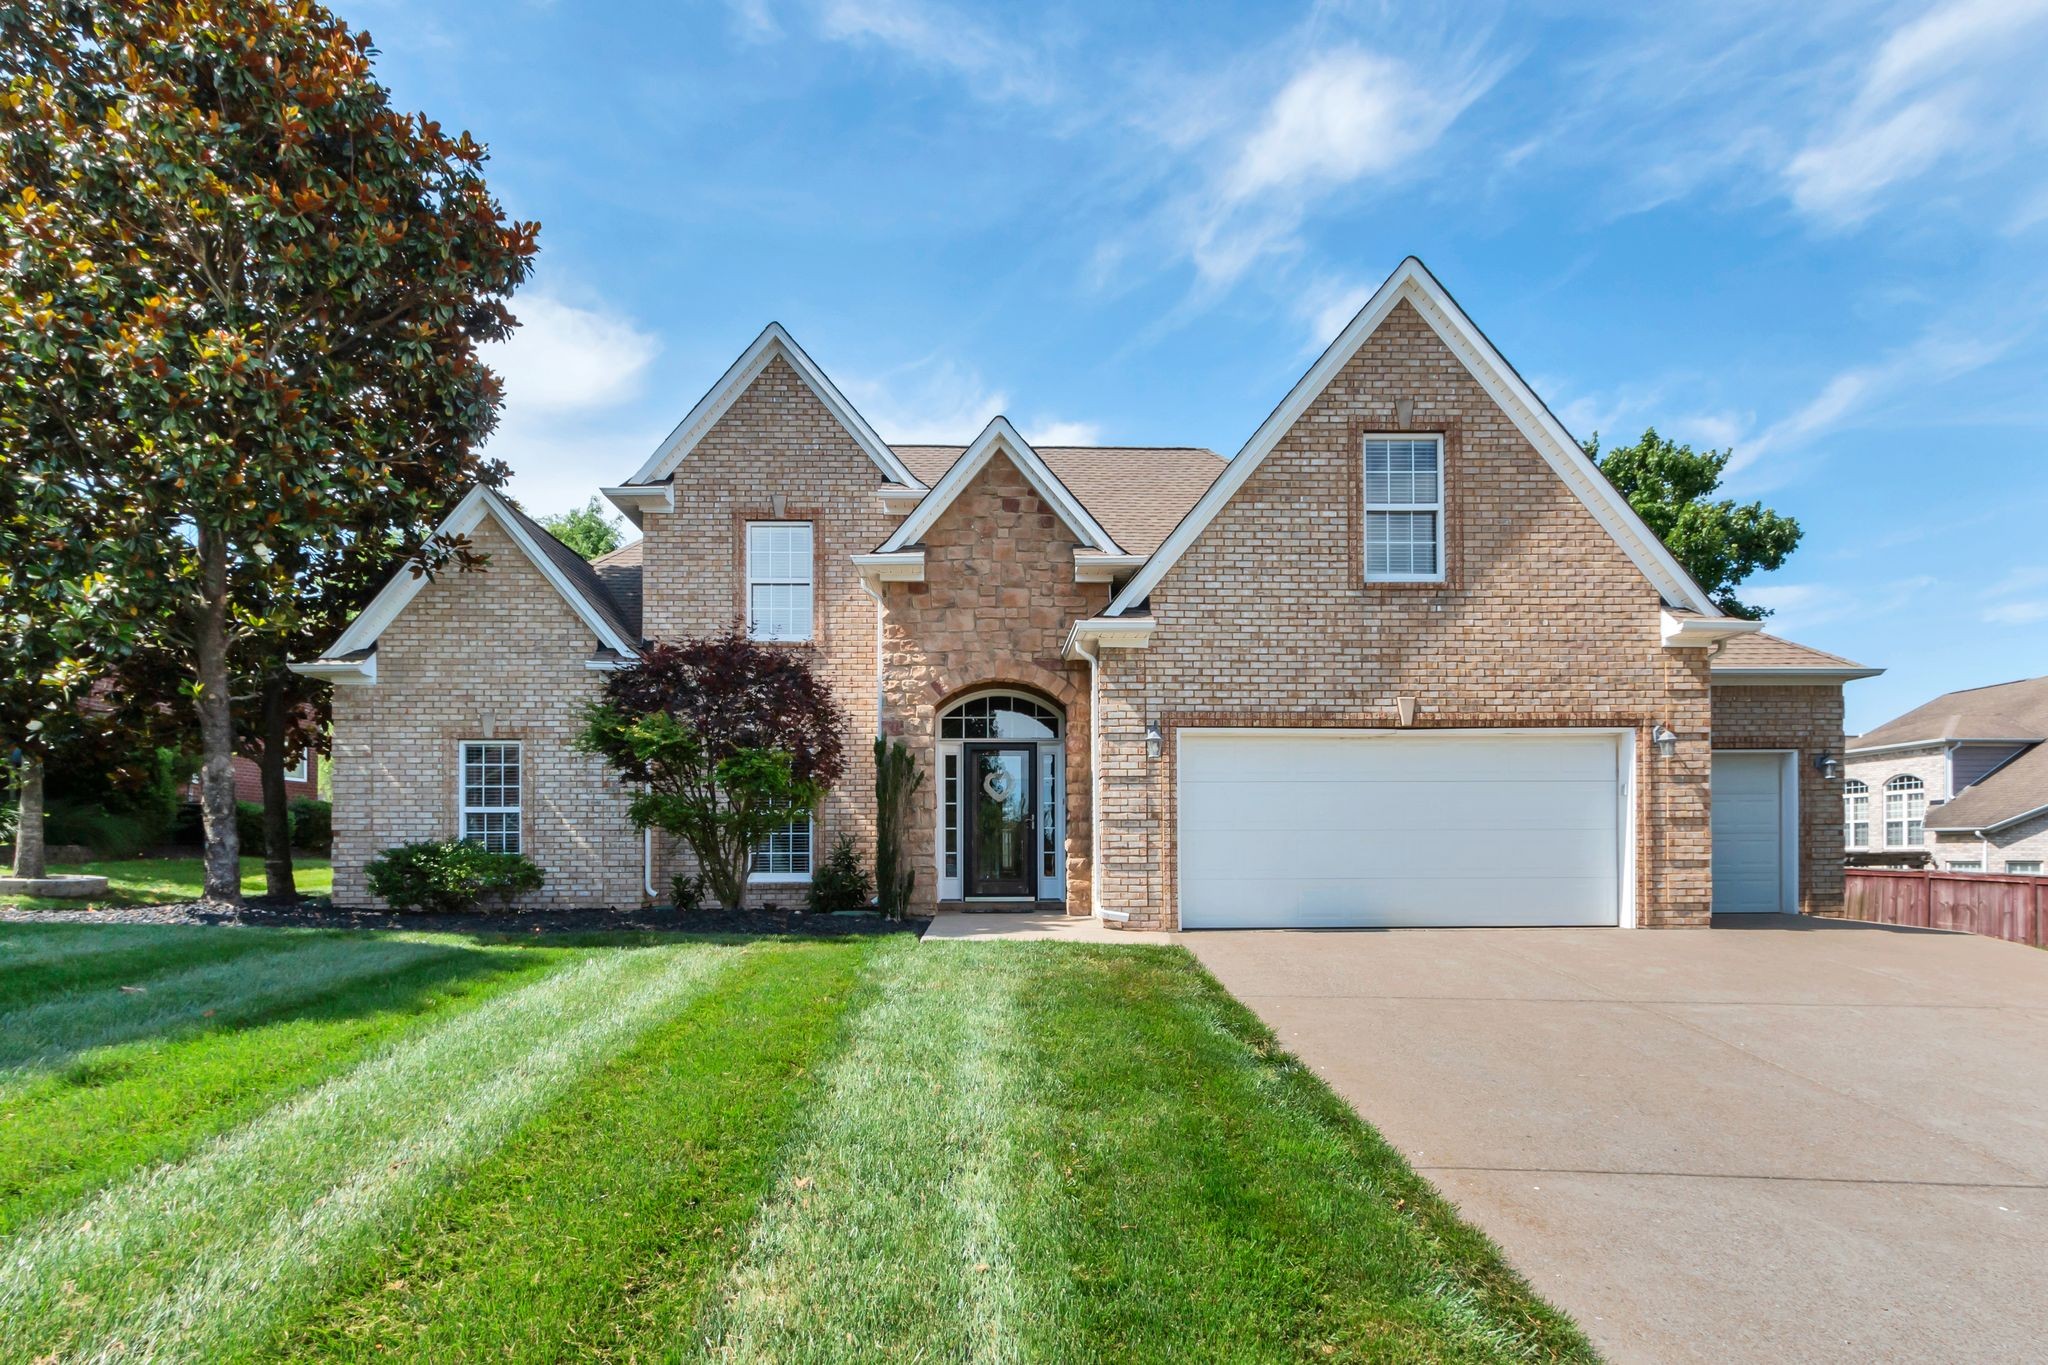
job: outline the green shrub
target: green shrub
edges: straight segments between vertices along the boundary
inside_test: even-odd
[[[701,873],[696,874],[678,873],[671,878],[671,894],[673,907],[679,911],[694,911],[699,909],[708,885],[708,879]]]
[[[96,856],[109,859],[126,859],[136,857],[161,842],[161,833],[156,822],[146,814],[111,810],[97,803],[66,800],[51,800],[45,810],[45,845],[81,845],[92,850]]]
[[[445,841],[419,841],[388,849],[365,866],[369,889],[395,908],[451,913],[483,909],[506,909],[515,893],[539,889],[545,881],[540,869],[521,854],[489,852],[476,843]]]
[[[290,803],[289,814],[294,849],[325,856],[331,853],[332,841],[332,808],[328,801],[309,798],[301,798]]]
[[[862,863],[852,838],[842,833],[835,842],[827,858],[813,872],[808,894],[808,907],[816,914],[869,909],[875,886]]]
[[[237,800],[236,805],[236,820],[238,836],[242,852],[253,857],[264,853],[263,808],[260,803]],[[289,833],[289,810],[287,816],[287,828]]]

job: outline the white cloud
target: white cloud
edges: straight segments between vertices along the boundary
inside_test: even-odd
[[[1931,576],[1918,575],[1865,586],[1861,581],[1853,589],[1827,583],[1770,583],[1746,585],[1738,591],[1743,600],[1773,612],[1768,628],[1777,633],[1795,635],[1840,619],[1853,618],[1868,621],[1887,616],[1929,599],[1939,582]]]
[[[1296,306],[1296,315],[1304,321],[1308,332],[1306,348],[1319,353],[1336,338],[1371,298],[1375,290],[1374,286],[1327,279],[1315,282],[1303,293]]]
[[[920,0],[822,0],[817,9],[819,33],[830,40],[881,46],[926,67],[948,71],[966,79],[970,92],[985,97],[1013,98],[1040,104],[1054,99],[1061,88],[1049,64],[1031,43],[1002,35],[966,13]]]
[[[1102,444],[1103,429],[1098,423],[1082,421],[1045,421],[1020,428],[1023,437],[1035,446],[1057,447],[1062,446],[1092,446]]]
[[[2022,592],[2048,585],[2048,566],[2023,566],[2012,569],[2006,577],[1986,590],[1987,598]]]
[[[932,358],[903,366],[879,379],[854,377],[841,380],[841,387],[860,412],[886,441],[905,444],[963,444],[975,438],[994,416],[1007,414],[1009,399],[1005,390],[986,384],[979,372],[946,359]],[[1047,418],[1031,421],[1013,418],[1020,431],[1033,445],[1099,445],[1103,431],[1098,423]]]
[[[522,322],[509,341],[484,347],[483,358],[504,382],[507,408],[534,413],[573,412],[614,405],[635,396],[646,370],[660,349],[658,340],[621,315],[575,306],[543,292],[516,296],[512,308]]]
[[[2048,621],[2048,599],[2018,601],[1999,604],[1985,609],[1981,618],[1987,623],[2006,625],[2028,625]]]

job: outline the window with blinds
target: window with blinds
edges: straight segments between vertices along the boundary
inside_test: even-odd
[[[813,826],[811,816],[804,815],[773,831],[752,851],[751,876],[765,880],[808,880],[812,870]]]
[[[521,826],[521,745],[516,742],[490,741],[466,741],[461,744],[462,840],[481,844],[491,852],[522,853]]]
[[[1444,489],[1441,440],[1434,436],[1367,436],[1364,450],[1365,578],[1372,582],[1430,582],[1444,579]]]
[[[813,526],[807,522],[757,522],[748,524],[746,564],[749,634],[753,639],[773,641],[807,641],[813,637]]]

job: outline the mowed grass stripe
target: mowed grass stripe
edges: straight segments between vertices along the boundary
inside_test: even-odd
[[[284,939],[256,954],[194,967],[138,982],[134,991],[117,986],[70,995],[0,1014],[0,1091],[27,1068],[52,1066],[93,1048],[190,1027],[220,1027],[235,1020],[252,1017],[285,1002],[314,997],[354,980],[391,972],[418,961],[459,951],[451,942],[387,937]]]
[[[1031,954],[1032,980],[1022,995],[1030,1052],[1064,1083],[1043,1091],[1037,1112],[1018,1116],[1033,1142],[1063,1156],[1065,1278],[1074,1286],[1067,1313],[1029,1324],[1027,1353],[1036,1358],[1274,1360],[1324,1357],[1391,1361],[1591,1359],[1590,1349],[1572,1324],[1536,1297],[1482,1237],[1314,1075],[1278,1048],[1269,1032],[1183,952],[1044,944]]]
[[[598,953],[546,979],[459,1016],[406,1046],[391,1049],[172,1166],[110,1188],[74,1211],[17,1238],[0,1261],[0,1319],[22,1354],[208,1360],[241,1355],[358,1258],[369,1256],[435,1186],[458,1178],[559,1093],[711,983],[744,951],[691,945]]]
[[[1064,1286],[1034,1263],[1033,1253],[1050,1243],[1034,1219],[1037,1180],[1013,1145],[1012,1117],[1023,1103],[1033,1062],[1026,1054],[1018,995],[1030,973],[1021,956],[897,942],[878,955],[876,996],[851,1023],[849,1042],[832,1066],[812,1121],[787,1159],[742,1261],[730,1275],[703,1331],[705,1349],[716,1358],[743,1360],[863,1360],[886,1356],[941,1360],[1013,1360],[1026,1321],[1054,1311]]]
[[[62,993],[112,983],[131,984],[193,964],[224,961],[276,948],[276,934],[313,938],[319,931],[269,931],[187,927],[54,924],[15,926],[0,932],[0,1009],[11,1009]]]
[[[589,1075],[464,1180],[429,1203],[406,1240],[364,1267],[271,1350],[289,1359],[467,1360],[660,1359],[689,1344],[700,1301],[745,1245],[749,1223],[789,1133],[816,1092],[816,1068],[831,1056],[873,940],[763,946],[628,1054]]]
[[[561,967],[580,954],[522,945],[507,947],[463,947],[310,999],[283,1004],[232,1026],[136,1041],[95,1050],[0,1096],[0,1237],[149,1163],[173,1160],[307,1087],[327,1080],[380,1046],[417,1034],[446,1018]]]

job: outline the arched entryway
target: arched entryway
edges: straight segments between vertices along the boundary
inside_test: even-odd
[[[1012,689],[987,689],[964,695],[941,709],[938,725],[936,851],[941,901],[1059,900],[1065,897],[1065,718],[1056,704]]]

